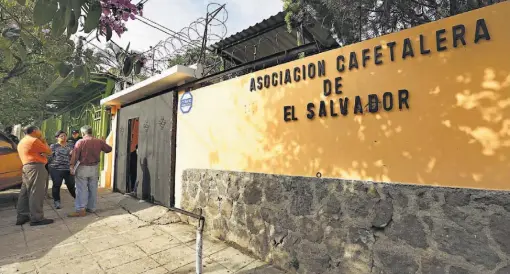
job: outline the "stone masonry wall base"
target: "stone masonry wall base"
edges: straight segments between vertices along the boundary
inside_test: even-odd
[[[508,192],[432,187],[345,180],[282,176],[265,174],[209,170],[186,170],[183,175],[183,209],[191,211],[202,207],[206,220],[206,230],[218,238],[235,243],[263,259],[291,272],[300,273],[393,273],[398,274],[415,273],[432,274],[449,273],[471,273],[510,274],[510,196]]]

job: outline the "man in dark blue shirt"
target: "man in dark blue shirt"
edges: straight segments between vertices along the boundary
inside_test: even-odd
[[[70,139],[69,137],[67,141],[71,147],[75,147],[74,146],[82,137],[80,135],[79,130],[72,130],[72,135]]]

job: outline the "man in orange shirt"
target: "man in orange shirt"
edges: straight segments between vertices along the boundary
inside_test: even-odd
[[[16,225],[22,225],[29,221],[31,226],[44,225],[53,223],[53,219],[45,219],[43,212],[43,205],[45,197],[46,188],[46,184],[48,177],[48,173],[45,167],[47,163],[47,155],[51,154],[51,149],[43,138],[40,129],[34,126],[29,126],[24,129],[25,136],[19,143],[17,149],[23,166],[22,171],[22,185],[18,200],[17,211],[17,220]]]

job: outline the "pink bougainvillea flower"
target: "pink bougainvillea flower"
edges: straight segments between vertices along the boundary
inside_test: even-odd
[[[108,26],[120,36],[123,33],[127,30],[124,23],[130,20],[136,20],[136,15],[142,15],[142,5],[136,5],[131,2],[134,0],[100,0],[101,5],[102,9],[102,15],[100,21],[100,28],[104,33],[106,30],[106,26]]]

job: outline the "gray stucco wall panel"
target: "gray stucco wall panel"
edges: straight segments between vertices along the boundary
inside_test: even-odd
[[[154,109],[156,111],[155,116],[154,153],[156,161],[155,183],[155,190],[154,195],[156,200],[167,206],[171,205],[170,204],[171,186],[174,181],[174,169],[172,165],[172,152],[172,144],[173,140],[172,135],[174,130],[172,126],[176,121],[172,112],[174,100],[173,95],[176,93],[162,95],[157,101],[156,99]]]

